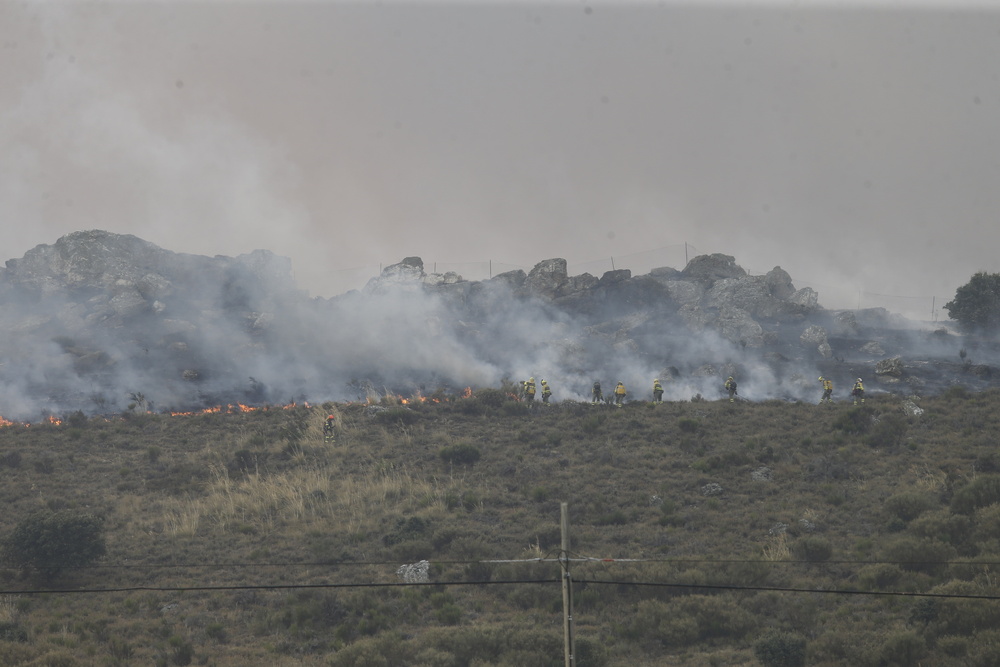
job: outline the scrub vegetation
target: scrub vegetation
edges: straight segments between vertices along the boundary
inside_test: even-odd
[[[572,557],[595,559],[572,562],[577,658],[580,667],[630,665],[1000,665],[1000,411],[1000,391],[970,392],[958,387],[939,396],[915,400],[924,413],[909,417],[899,396],[874,395],[863,406],[766,401],[629,402],[622,407],[566,402],[528,408],[497,388],[466,396],[370,397],[368,403],[173,416],[133,412],[112,418],[70,415],[57,422],[0,427],[3,560],[0,570],[0,664],[15,666],[163,665],[490,666],[545,667],[563,665],[563,615],[559,563],[561,502],[568,502]],[[325,445],[321,427],[329,413],[337,416],[336,443]]]

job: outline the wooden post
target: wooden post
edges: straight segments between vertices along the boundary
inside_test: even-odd
[[[569,566],[568,503],[561,502],[561,554],[560,559],[562,567],[562,582],[564,617],[564,645],[565,667],[575,667],[575,642],[573,634],[574,627],[573,618],[572,583]]]

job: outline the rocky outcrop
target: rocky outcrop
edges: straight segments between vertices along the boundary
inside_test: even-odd
[[[427,273],[421,257],[408,257],[381,270],[363,289],[330,299],[309,299],[293,284],[290,261],[260,249],[237,257],[205,257],[171,252],[132,236],[89,230],[35,248],[0,270],[0,416],[16,410],[121,409],[125,395],[139,391],[164,408],[237,401],[339,400],[359,386],[427,388],[498,384],[503,377],[543,375],[560,386],[563,396],[587,395],[595,376],[647,387],[656,374],[675,396],[716,396],[719,376],[734,375],[750,397],[814,398],[817,374],[833,378],[837,387],[849,386],[855,376],[879,377],[870,391],[929,391],[955,383],[989,385],[997,375],[990,364],[997,355],[985,343],[975,346],[976,364],[959,362],[960,338],[946,333],[931,340],[887,333],[900,319],[882,310],[826,312],[811,288],[796,289],[790,275],[778,266],[763,275],[748,275],[730,255],[695,256],[682,271],[664,266],[639,276],[626,269],[569,277],[565,259],[545,259],[527,272],[516,269],[482,281],[466,281],[457,272]],[[948,362],[914,360],[907,350],[911,339],[950,357]],[[899,355],[908,354],[904,375]]]
[[[527,275],[524,285],[528,292],[534,296],[552,299],[562,295],[569,281],[567,273],[567,263],[565,259],[556,258],[539,262]]]

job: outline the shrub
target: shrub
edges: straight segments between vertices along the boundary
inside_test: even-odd
[[[973,521],[969,516],[952,513],[945,509],[924,513],[909,524],[908,532],[919,537],[935,539],[957,546],[966,542],[972,533],[973,527]]]
[[[475,392],[474,397],[484,406],[492,408],[499,408],[505,403],[512,400],[505,392],[499,389],[489,388],[484,388]]]
[[[927,653],[927,648],[924,639],[913,631],[904,631],[891,636],[884,642],[879,651],[879,665],[907,667],[919,664],[921,660]]]
[[[11,642],[28,642],[28,635],[26,630],[17,623],[12,621],[0,621],[0,640]]]
[[[470,444],[464,443],[442,448],[439,453],[440,458],[447,463],[454,465],[472,465],[479,461],[481,454],[479,449]]]
[[[678,427],[682,432],[689,433],[697,432],[700,426],[699,422],[697,420],[690,418],[680,418],[677,423]]]
[[[923,513],[938,506],[938,502],[925,494],[915,491],[908,490],[890,496],[885,502],[884,506],[889,513],[908,523]]]
[[[890,589],[902,579],[903,573],[899,566],[894,564],[882,563],[876,564],[868,565],[860,569],[858,573],[858,580],[862,587],[867,590],[883,590]]]
[[[961,514],[970,514],[979,508],[995,504],[1000,502],[1000,476],[994,475],[984,475],[957,491],[952,499],[951,508],[953,512]]]
[[[805,536],[795,541],[791,547],[792,552],[797,558],[813,562],[819,562],[828,560],[832,554],[832,544],[825,538],[817,536]]]
[[[915,572],[922,572],[933,574],[942,571],[949,560],[955,556],[955,549],[949,545],[933,540],[921,539],[911,536],[900,536],[886,544],[882,550],[882,560],[895,562],[904,570]]]
[[[805,664],[806,650],[806,640],[800,636],[782,632],[773,632],[764,636],[755,642],[753,646],[754,655],[764,667],[800,667]]]
[[[849,410],[836,419],[833,423],[833,428],[837,429],[849,434],[865,434],[871,429],[874,415],[874,410],[866,405]]]
[[[892,449],[902,444],[906,437],[908,426],[906,418],[900,415],[892,414],[882,416],[879,420],[871,429],[865,439],[865,444],[873,448]]]
[[[82,514],[67,510],[53,512],[44,510],[33,513],[20,522],[5,542],[3,551],[6,558],[12,564],[27,568],[48,569],[53,575],[62,568],[87,566],[106,552],[102,519],[92,514]]]

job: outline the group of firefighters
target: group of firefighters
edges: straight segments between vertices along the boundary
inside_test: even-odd
[[[865,392],[862,379],[857,377],[851,392],[854,405],[865,404]],[[530,404],[533,403],[536,393],[535,381],[533,377],[523,383],[522,392],[523,399]],[[612,390],[612,399],[614,404],[620,407],[624,402],[628,392],[620,380]],[[831,380],[820,376],[818,380],[822,383],[823,393],[819,403],[832,402],[833,385]],[[728,394],[730,402],[735,402],[737,394],[737,381],[730,375],[724,383],[724,389]],[[596,404],[605,402],[600,381],[595,381],[592,388],[592,403]],[[658,378],[653,381],[652,391],[654,403],[662,403],[663,389],[661,382]],[[540,383],[541,389],[542,403],[548,404],[552,393],[551,389],[546,380],[542,379]]]
[[[522,384],[522,397],[529,405],[533,403],[537,391],[535,381],[533,376]],[[859,376],[855,381],[851,393],[854,405],[865,404],[865,392],[862,380]],[[335,436],[336,417],[331,414],[326,420],[323,428],[324,440],[329,443],[334,442]],[[612,391],[613,404],[620,408],[628,394],[623,382],[619,381]],[[831,380],[820,375],[823,393],[819,404],[832,402],[833,385]],[[724,389],[728,394],[730,402],[734,402],[737,394],[737,383],[733,376],[729,376],[724,384]],[[592,403],[596,404],[605,402],[600,381],[595,381],[592,388]],[[662,403],[663,388],[659,378],[653,380],[652,392],[654,403]],[[552,394],[551,388],[546,380],[542,379],[540,383],[542,404],[549,404],[549,400]]]
[[[851,395],[854,405],[865,404],[865,393],[862,378],[858,377],[852,388]],[[823,393],[819,403],[832,402],[832,398],[833,386],[832,381],[827,378],[821,376],[817,379],[822,383]]]

